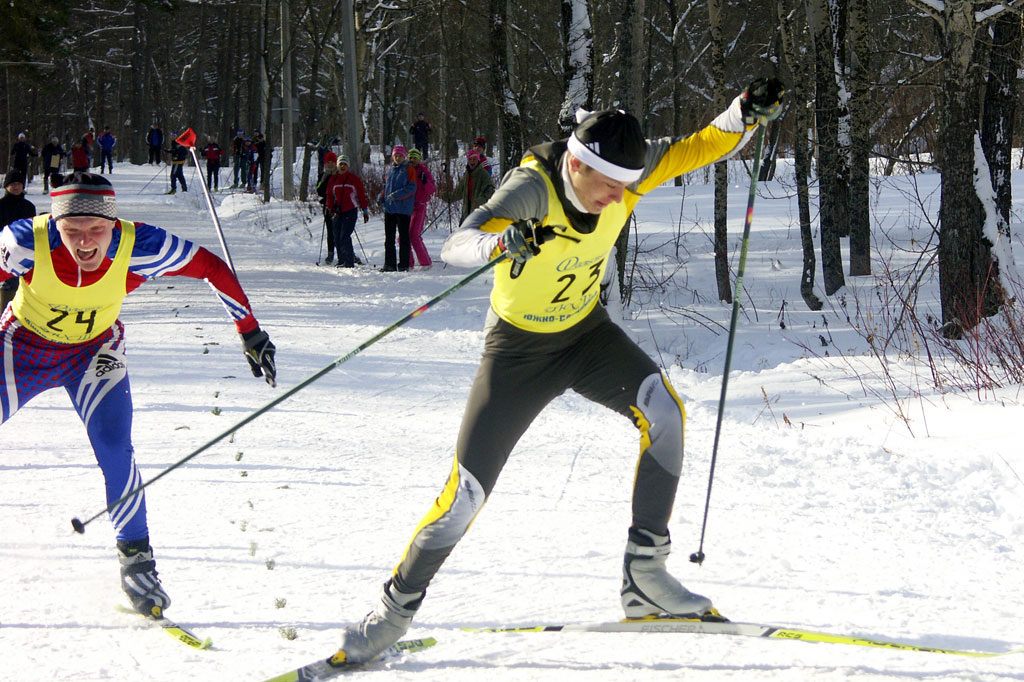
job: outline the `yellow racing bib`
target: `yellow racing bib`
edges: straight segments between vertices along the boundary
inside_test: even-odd
[[[96,282],[87,286],[71,286],[60,281],[55,272],[50,250],[48,230],[50,214],[34,217],[33,224],[35,262],[30,284],[23,280],[13,303],[15,316],[28,329],[47,340],[62,343],[81,343],[97,337],[113,325],[117,319],[126,293],[126,278],[135,239],[134,223],[120,219],[121,237],[117,252],[106,273]]]
[[[548,195],[548,212],[542,224],[554,227],[554,235],[544,241],[539,253],[519,268],[512,263],[502,263],[495,268],[495,280],[491,296],[492,307],[501,318],[519,328],[529,331],[547,333],[563,331],[580,321],[598,304],[601,280],[608,265],[608,256],[639,196],[627,190],[623,202],[610,204],[603,209],[593,232],[581,233],[571,226],[551,179],[536,159],[524,161],[522,166],[539,174],[544,179]]]

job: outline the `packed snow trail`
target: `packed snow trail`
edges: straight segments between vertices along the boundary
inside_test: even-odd
[[[846,326],[840,309],[811,314],[799,306],[800,250],[785,189],[768,183],[756,206],[744,291],[752,298],[740,317],[702,568],[686,561],[698,540],[718,398],[729,306],[717,304],[707,229],[696,229],[698,216],[712,216],[710,186],[688,185],[681,220],[679,188],[661,187],[640,205],[638,216],[649,278],[678,269],[664,285],[635,292],[625,325],[666,370],[687,407],[686,458],[671,529],[676,549],[668,565],[683,582],[738,620],[904,641],[927,647],[1000,651],[1024,643],[1021,535],[1024,531],[1024,461],[1019,432],[1022,395],[1016,386],[984,401],[932,390],[926,375],[897,357],[891,368],[921,395],[900,403],[911,429],[896,415],[861,339]],[[213,650],[195,651],[112,607],[122,602],[112,529],[101,517],[84,536],[74,535],[67,519],[103,508],[102,480],[78,419],[62,391],[44,393],[0,428],[0,586],[0,642],[6,677],[22,680],[262,680],[336,649],[339,629],[363,616],[449,473],[455,438],[482,344],[490,278],[482,277],[147,490],[152,541],[162,581],[175,602],[167,614],[217,643]],[[637,442],[634,428],[618,416],[571,393],[553,402],[520,441],[485,509],[438,576],[408,636],[437,638],[437,646],[364,674],[369,679],[534,681],[709,680],[1024,680],[1019,657],[977,660],[883,650],[696,635],[567,633],[551,639],[525,633],[486,637],[460,629],[544,622],[594,622],[621,618],[618,592]],[[219,432],[468,274],[437,261],[431,270],[400,274],[315,267],[321,227],[318,214],[236,192],[214,195],[236,267],[259,320],[278,347],[278,389],[251,377],[238,336],[206,284],[181,278],[151,281],[126,298],[123,314],[135,403],[134,442],[142,475],[147,480]],[[112,176],[122,217],[154,223],[220,251],[200,192],[163,196],[152,167],[117,165]],[[879,186],[889,238],[909,240],[915,220],[898,215],[908,204],[891,181]],[[384,231],[379,217],[357,228],[370,260],[379,266]],[[804,358],[821,335],[846,362]],[[856,277],[845,298],[869,305],[873,280]],[[730,235],[740,234],[744,196],[732,197]],[[436,256],[448,231],[442,227],[426,232],[426,245]],[[37,181],[28,188],[40,211],[48,206]],[[776,317],[787,300],[784,331]]]

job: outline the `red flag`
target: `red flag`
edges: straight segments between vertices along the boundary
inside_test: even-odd
[[[177,143],[190,148],[195,146],[196,139],[196,135],[192,129],[189,128],[175,139]]]

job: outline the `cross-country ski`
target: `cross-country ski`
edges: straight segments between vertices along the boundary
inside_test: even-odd
[[[932,647],[925,645],[851,634],[831,633],[800,628],[742,622],[677,618],[660,616],[640,619],[628,619],[606,622],[511,626],[487,628],[462,628],[468,632],[485,633],[525,633],[562,632],[676,634],[719,635],[765,638],[780,640],[837,644],[880,648],[892,650],[986,658],[1023,653],[1024,647],[999,652],[974,651]]]

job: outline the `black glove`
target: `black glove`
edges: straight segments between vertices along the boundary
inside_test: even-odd
[[[764,124],[777,118],[782,113],[782,98],[785,93],[785,86],[781,81],[775,78],[758,78],[751,83],[741,97],[740,105],[744,123],[749,126],[757,123]]]
[[[275,357],[276,349],[266,333],[258,327],[252,331],[242,334],[244,353],[254,377],[264,376],[268,384],[276,387],[276,370]]]
[[[541,252],[539,247],[545,240],[545,235],[539,221],[532,219],[518,221],[511,224],[505,229],[499,238],[498,247],[509,258],[517,263],[522,264]]]

